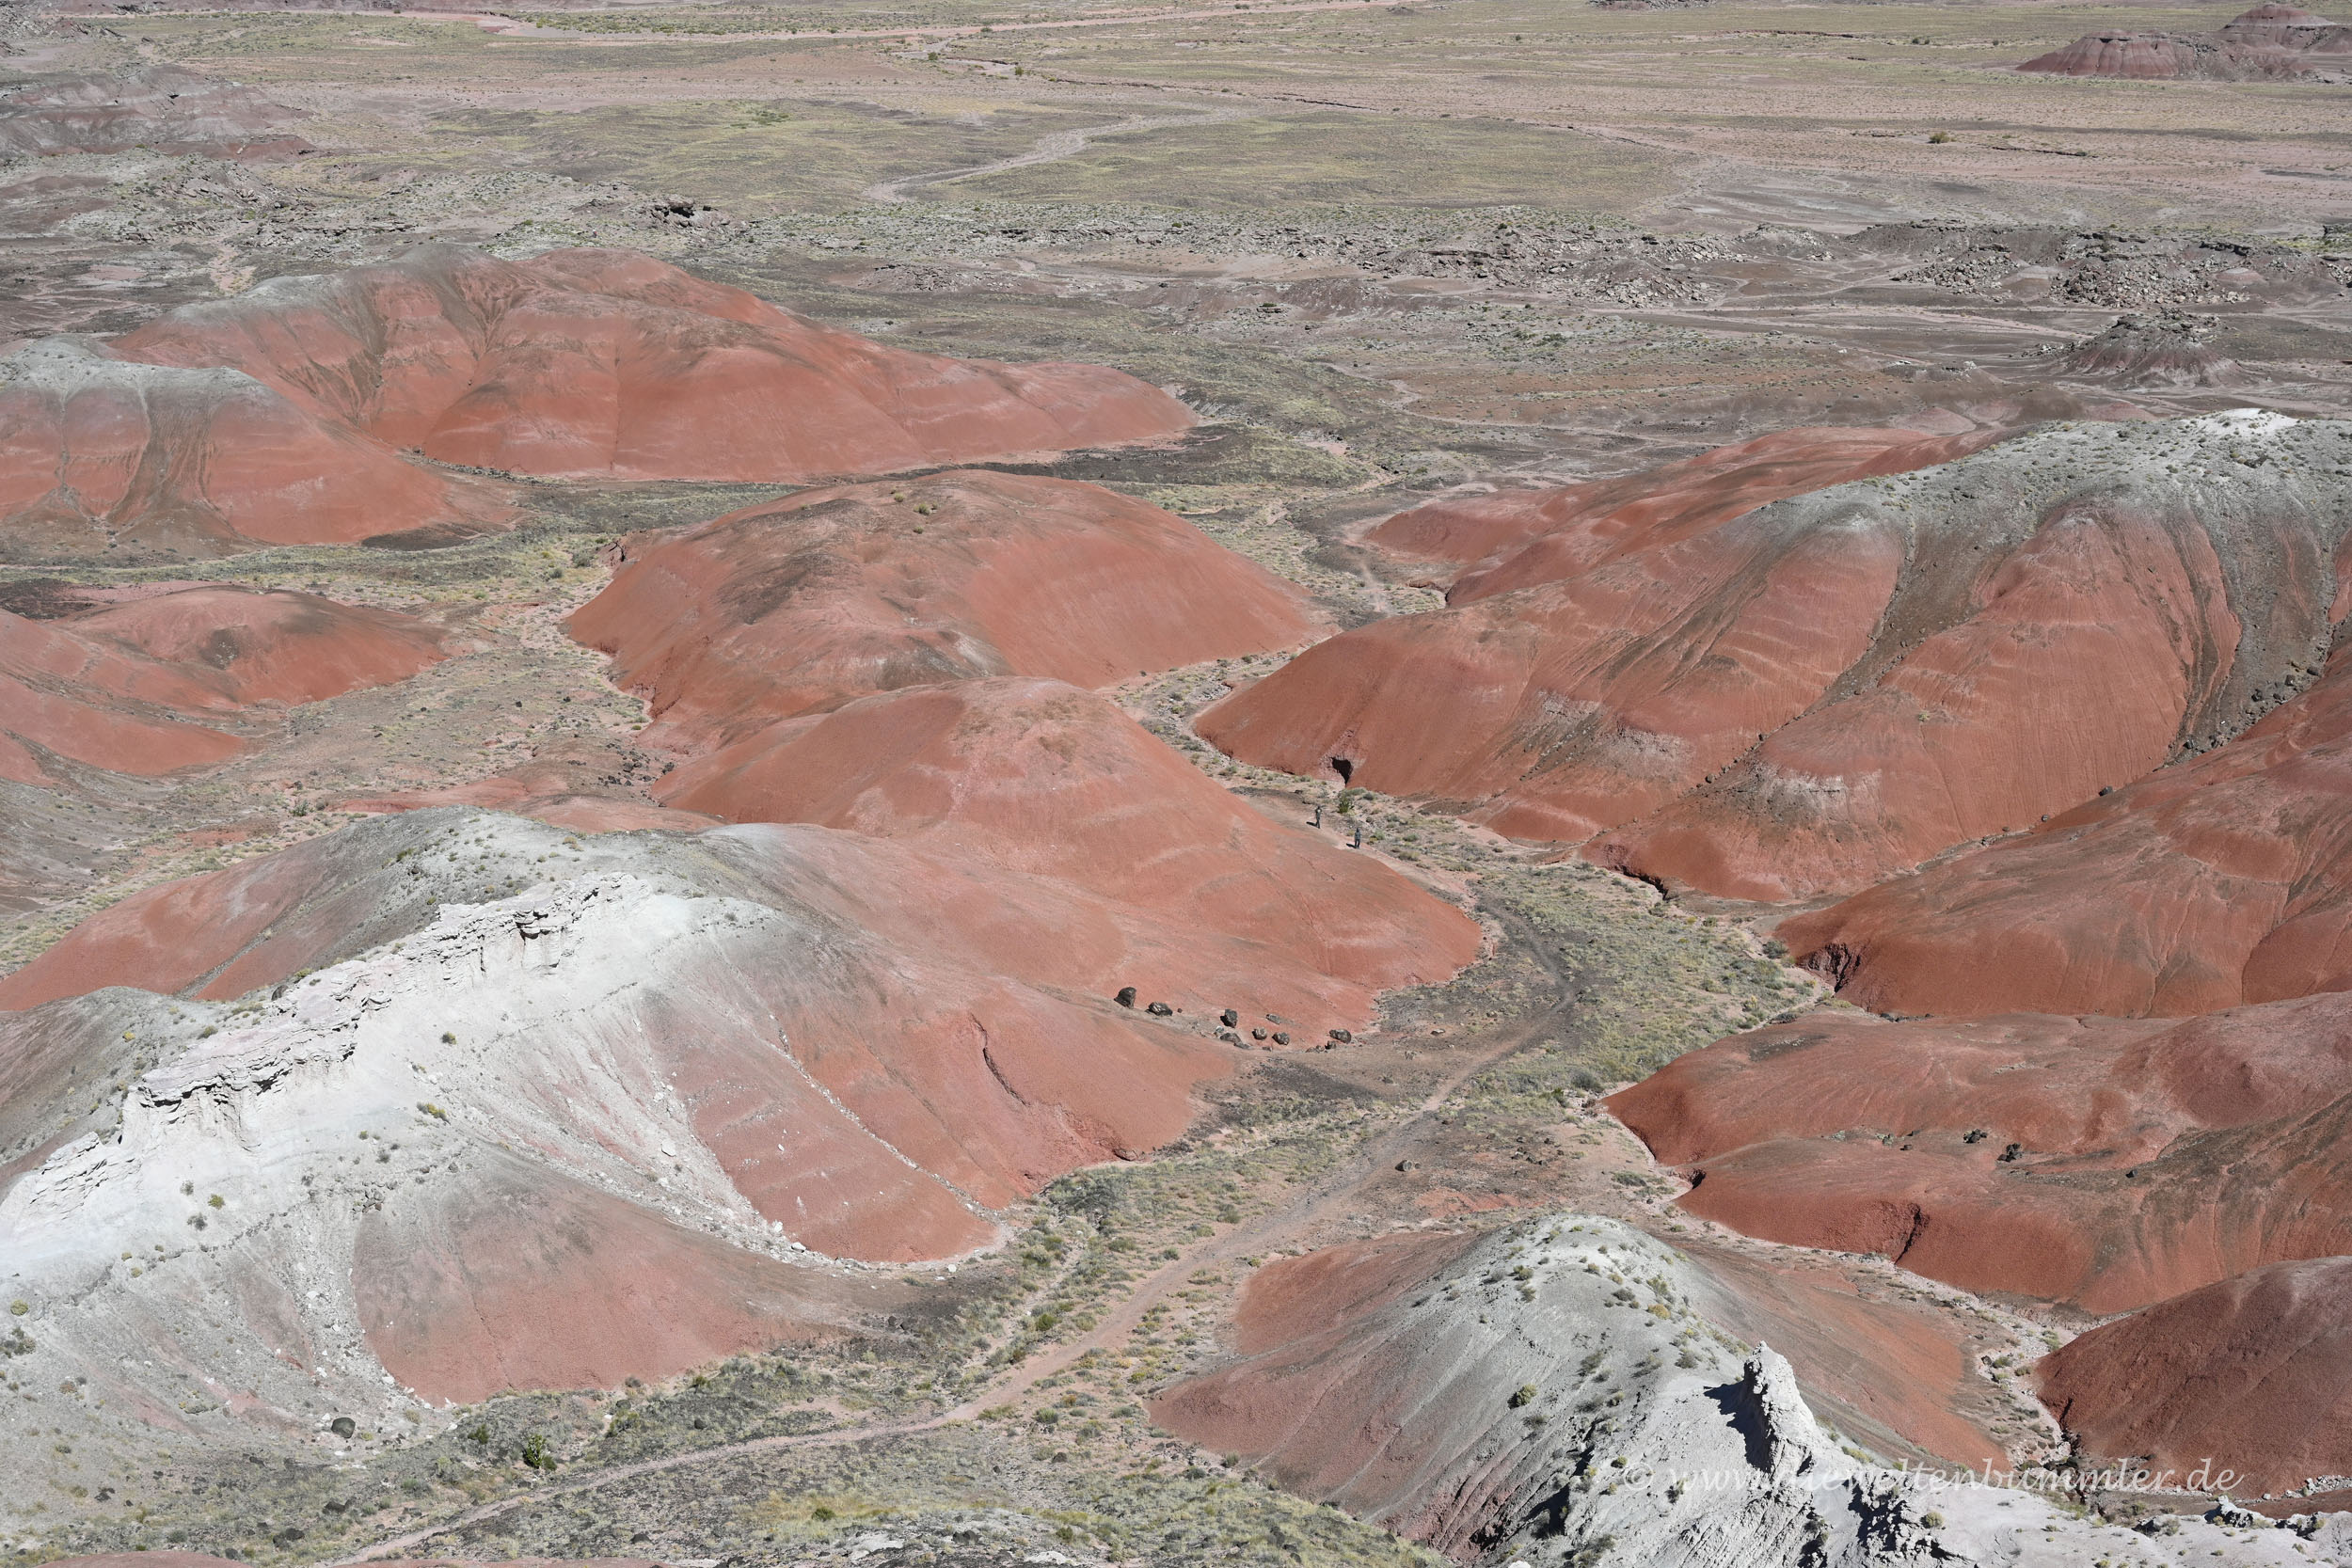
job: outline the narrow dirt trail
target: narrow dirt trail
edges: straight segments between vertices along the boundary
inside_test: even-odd
[[[1033,1354],[956,1406],[927,1418],[750,1440],[645,1460],[548,1484],[473,1508],[437,1523],[373,1543],[357,1553],[328,1560],[320,1568],[339,1568],[405,1554],[438,1537],[513,1513],[652,1474],[762,1452],[837,1446],[918,1434],[976,1418],[985,1409],[1016,1399],[1045,1378],[1068,1369],[1089,1352],[1114,1344],[1134,1329],[1147,1311],[1186,1282],[1191,1273],[1309,1236],[1345,1209],[1360,1189],[1398,1158],[1470,1080],[1538,1039],[1567,1012],[1574,983],[1516,916],[1487,910],[1542,967],[1551,994],[1542,1009],[1463,1050],[1462,1057],[1406,1116],[1359,1147],[1343,1166],[1295,1195],[1290,1202],[1200,1243],[1149,1275],[1085,1333]]]
[[[920,173],[871,184],[858,192],[861,199],[886,204],[902,203],[912,199],[912,190],[1069,159],[1083,151],[1096,138],[1116,135],[1177,127],[1214,124],[1243,117],[1245,110],[1210,109],[1163,116],[1135,116],[1103,124],[1046,134],[1025,153],[986,164]]]

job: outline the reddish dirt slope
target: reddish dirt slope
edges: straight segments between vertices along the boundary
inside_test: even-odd
[[[1786,1255],[1762,1260],[1724,1245],[1676,1237],[1720,1288],[1705,1307],[1709,1320],[1743,1339],[1770,1344],[1788,1357],[1804,1384],[1808,1402],[1824,1418],[1892,1459],[1910,1448],[1935,1459],[1974,1468],[1991,1459],[1997,1469],[2006,1464],[2003,1444],[1986,1429],[1980,1398],[1972,1399],[1976,1354],[1949,1312],[1904,1298],[1875,1281],[1860,1281],[1829,1260]]]
[[[1778,934],[1811,966],[1834,975],[1844,995],[1875,1010],[1964,1015],[2019,1011],[2173,1016],[2352,987],[2352,660],[2340,654],[2317,683],[2269,714],[2233,743],[2084,804],[2026,834],[1991,846],[1783,924]]]
[[[692,812],[664,808],[604,784],[588,769],[559,757],[543,756],[513,768],[469,783],[438,788],[355,798],[339,802],[339,809],[358,813],[397,813],[440,806],[475,806],[523,816],[585,833],[645,831],[692,831],[719,824],[722,818]]]
[[[338,604],[309,594],[202,585],[172,585],[166,591],[137,593],[118,605],[42,623],[0,611],[0,777],[21,783],[49,783],[56,757],[110,770],[153,777],[221,760],[242,749],[242,740],[209,725],[258,705],[295,705],[405,678],[444,657],[438,631],[410,618]]]
[[[1753,1235],[1801,1245],[1884,1254],[1910,1270],[1968,1289],[2016,1291],[2108,1312],[2135,1307],[2272,1262],[2352,1250],[2352,997],[2325,996],[2237,1010],[2179,1023],[2025,1016],[1963,1022],[1893,1022],[1833,1012],[1725,1040],[1680,1058],[1609,1103],[1665,1164],[1692,1167],[1695,1183],[1683,1207]]]
[[[561,250],[516,264],[450,245],[425,245],[389,265],[269,281],[233,299],[183,308],[119,341],[125,356],[167,365],[235,367],[317,416],[362,430],[384,443],[451,462],[545,475],[783,482],[1163,438],[1188,428],[1192,416],[1177,401],[1120,372],[1089,366],[960,361],[892,349],[794,316],[741,291],[708,283],[636,252]]]
[[[2352,451],[2347,426],[2245,414],[2168,423],[2054,425],[1941,467],[1779,500],[1723,522],[1677,523],[1562,547],[1572,575],[1423,614],[1382,621],[1330,640],[1201,715],[1199,733],[1245,760],[1450,803],[1508,836],[1553,842],[1598,838],[1588,854],[1667,884],[1768,901],[1857,890],[1956,845],[2019,829],[2230,736],[2305,669],[2328,634],[2328,560],[2352,519],[2345,495],[2310,477]]]
[[[207,673],[235,704],[299,705],[356,689],[403,681],[446,657],[442,631],[412,617],[342,603],[290,589],[261,592],[223,585],[196,584],[117,593],[111,605],[56,623],[81,636],[120,643],[159,660]]]
[[[1451,605],[1570,577],[1630,542],[1660,544],[1719,525],[1772,501],[1865,477],[1903,472],[1955,459],[1990,444],[2003,433],[1992,427],[1955,436],[1931,436],[1907,428],[1804,427],[1772,434],[1635,474],[1550,489],[1442,500],[1396,515],[1371,531],[1367,540],[1401,556],[1448,562],[1467,569],[1447,590]]]
[[[1054,681],[1009,678],[950,683],[869,697],[811,721],[784,723],[682,768],[663,782],[669,804],[739,821],[803,821],[855,830],[1061,880],[1151,913],[1177,946],[1192,931],[1206,951],[1264,952],[1263,971],[1295,973],[1313,992],[1285,1007],[1265,1000],[1254,1012],[1312,1006],[1314,1017],[1357,1026],[1378,990],[1449,974],[1476,958],[1480,937],[1471,920],[1375,862],[1275,822],[1208,779],[1104,698]],[[1194,1007],[1222,1007],[1239,978],[1188,966],[1190,973],[1140,972],[1129,983],[1155,986],[1155,995]],[[1254,1000],[1268,996],[1263,978],[1251,985]]]
[[[197,675],[106,644],[87,641],[55,626],[0,611],[0,778],[29,784],[53,783],[44,757],[50,754],[102,768],[152,775],[221,760],[242,749],[240,740],[189,720],[196,713],[222,714],[231,707],[215,688]]]
[[[1312,980],[1259,947],[1165,930],[1151,915],[1058,884],[823,828],[764,826],[722,829],[690,840],[619,837],[567,844],[558,830],[447,809],[382,819],[117,905],[0,985],[0,1006],[73,1008],[77,993],[110,984],[239,995],[368,948],[388,974],[432,957],[397,958],[384,945],[432,922],[456,876],[494,844],[528,864],[557,858],[571,877],[620,870],[646,885],[705,894],[591,922],[599,902],[568,925],[586,972],[565,979],[495,953],[464,984],[490,988],[470,1004],[510,1022],[493,1069],[501,1109],[530,1120],[533,1150],[557,1161],[607,1159],[624,1105],[602,1105],[598,1062],[617,1050],[636,1097],[666,1085],[738,1208],[831,1255],[898,1260],[955,1255],[993,1234],[973,1207],[1003,1208],[1075,1166],[1135,1156],[1180,1134],[1194,1116],[1193,1085],[1232,1071],[1241,1053],[1183,1020],[1164,1021],[1111,1004],[1113,982],[1129,974],[1218,972],[1246,1003],[1259,985],[1281,1004],[1311,1002]],[[470,1240],[499,1206],[445,1213],[433,1205],[479,1197],[471,1180],[433,1185],[404,1222],[486,1291],[500,1242]],[[571,1254],[558,1247],[521,1271],[545,1300],[562,1296]],[[569,1213],[590,1199],[543,1187],[529,1200]],[[453,1044],[442,1082],[486,1060]],[[450,979],[427,975],[417,993],[425,1007]],[[673,1253],[686,1243],[646,1234],[645,1246]],[[739,1301],[712,1323],[743,1323]]]
[[[183,557],[214,557],[265,544],[347,544],[380,535],[462,536],[509,520],[504,490],[484,481],[437,472],[400,457],[380,443],[237,371],[141,364],[124,343],[98,349],[77,339],[51,339],[31,343],[0,360],[0,529],[24,546],[63,553],[95,553],[114,546]]]
[[[429,1399],[471,1402],[511,1389],[612,1388],[628,1377],[664,1378],[740,1352],[806,1341],[855,1320],[847,1302],[852,1284],[748,1252],[674,1224],[650,1210],[523,1160],[486,1152],[477,1156],[488,1169],[463,1185],[401,1186],[361,1222],[352,1263],[353,1296],[369,1346],[398,1381]]]
[[[914,481],[811,491],[678,532],[629,540],[612,583],[572,618],[574,636],[614,656],[616,682],[649,694],[658,721],[647,739],[685,750],[735,742],[774,720],[826,708],[871,691],[986,675],[1030,674],[1092,687],[1206,659],[1286,646],[1311,636],[1319,623],[1295,589],[1166,513],[1088,483],[960,470]]]
[[[2034,57],[2015,68],[2021,71],[2075,76],[2097,76],[2144,80],[2160,80],[2200,75],[2202,52],[2190,40],[2157,33],[2107,32],[2083,36],[2059,50]]]
[[[1428,1412],[1427,1389],[1416,1387],[1411,1361],[1385,1307],[1446,1275],[1481,1239],[1476,1234],[1400,1233],[1338,1245],[1270,1263],[1253,1275],[1243,1290],[1232,1330],[1240,1365],[1178,1385],[1152,1405],[1153,1420],[1201,1445],[1262,1457],[1279,1484],[1306,1497],[1336,1500],[1359,1515],[1385,1519],[1413,1507],[1412,1472],[1450,1437],[1446,1412]],[[1351,1418],[1322,1418],[1336,1410]]]
[[[409,453],[475,467],[577,477],[788,482],[1167,438],[1193,422],[1184,404],[1131,377],[1099,367],[953,360],[885,348],[628,251],[564,250],[515,264],[450,245],[427,245],[389,265],[268,280],[233,298],[185,306],[100,349],[75,339],[41,340],[8,356],[0,402],[0,526],[45,550],[216,555],[264,543],[441,542],[513,521],[505,487],[410,461]]]
[[[1337,1244],[1265,1265],[1242,1289],[1232,1327],[1233,1364],[1177,1385],[1152,1405],[1154,1419],[1200,1445],[1261,1458],[1279,1483],[1430,1541],[1428,1526],[1464,1499],[1432,1486],[1436,1472],[1463,1451],[1491,1461],[1493,1443],[1477,1441],[1488,1402],[1504,1400],[1511,1386],[1465,1390],[1450,1359],[1458,1340],[1476,1336],[1446,1323],[1444,1311],[1413,1312],[1407,1303],[1473,1286],[1461,1266],[1480,1236],[1409,1231]],[[1816,1395],[1828,1389],[1834,1409],[1867,1411],[1865,1422],[1947,1462],[1974,1464],[2000,1452],[1994,1441],[1949,1407],[1962,1377],[1963,1354],[1944,1325],[1900,1301],[1865,1298],[1832,1286],[1701,1255],[1703,1310],[1744,1334],[1769,1333]],[[1444,1477],[1471,1488],[1493,1482],[1492,1471],[1474,1466],[1467,1477]],[[1552,1343],[1536,1344],[1536,1356],[1573,1365]]]
[[[365,835],[344,832],[312,839],[285,850],[143,890],[89,917],[35,960],[0,979],[0,1009],[22,1009],[112,986],[129,986],[163,993],[230,997],[340,958],[415,927],[422,917],[421,894],[413,908],[399,906],[385,895],[401,887],[372,885],[366,872],[378,868],[389,851]]]
[[[2212,1489],[2249,1495],[2297,1488],[2308,1479],[2342,1475],[2352,1453],[2352,1257],[2273,1264],[2191,1292],[2086,1333],[2036,1365],[2041,1396],[2065,1429],[2080,1437],[2089,1457],[2142,1459],[2149,1469],[2175,1471],[2175,1484],[2200,1467],[2235,1470],[2235,1480],[2208,1481]]]

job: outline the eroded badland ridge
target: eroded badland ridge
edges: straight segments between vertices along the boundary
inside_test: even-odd
[[[2282,7],[1279,0],[1235,5],[162,6],[80,0],[0,9],[0,1549],[9,1561],[781,1564],[2288,1565],[2352,1559],[2352,679],[2340,642],[2352,594],[2352,20]]]

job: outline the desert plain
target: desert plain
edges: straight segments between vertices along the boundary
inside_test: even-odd
[[[8,1562],[806,1564],[2283,1564],[2352,1561],[2352,22],[2281,6],[1351,0],[1148,5],[157,6],[71,0],[0,8],[0,1551]]]

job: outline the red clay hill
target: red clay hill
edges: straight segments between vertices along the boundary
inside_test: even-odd
[[[521,263],[432,245],[386,266],[270,280],[233,299],[184,308],[119,341],[125,355],[160,364],[236,368],[309,411],[433,459],[544,476],[787,482],[1162,438],[1188,428],[1192,417],[1175,399],[1117,372],[1089,366],[961,361],[894,349],[796,317],[740,290],[707,282],[638,252],[598,249],[554,251]]]
[[[2174,1016],[2352,987],[2352,665],[2339,653],[2314,684],[2272,711],[2234,741],[2087,802],[2030,831],[1783,923],[1778,933],[1805,963],[1833,976],[1845,997],[1875,1010],[1968,1016],[2014,1011]]]
[[[1691,1168],[1696,1181],[1682,1206],[1742,1231],[1797,1244],[1886,1255],[1913,1271],[1972,1290],[2013,1291],[2108,1312],[2130,1309],[2272,1262],[2352,1250],[2352,998],[2331,994],[2172,1022],[2021,1015],[1992,1020],[1886,1022],[1850,1012],[1820,1012],[1689,1053],[1609,1103],[1665,1164]]]
[[[2038,1363],[2040,1396],[2063,1427],[2080,1440],[2087,1459],[2137,1459],[2150,1471],[2173,1470],[2176,1485],[2200,1468],[2233,1467],[2235,1481],[2207,1484],[2243,1496],[2289,1491],[2316,1477],[2342,1476],[2352,1441],[2352,1257],[2271,1264],[2086,1333]]]
[[[866,698],[817,719],[778,724],[747,741],[679,768],[660,789],[666,804],[735,820],[808,822],[846,829],[1056,880],[1149,912],[1173,939],[1188,931],[1225,966],[1263,972],[1253,995],[1279,982],[1285,997],[1250,1009],[1360,1027],[1377,991],[1457,969],[1476,956],[1479,937],[1470,921],[1380,863],[1276,821],[1207,778],[1105,698],[1058,682],[1008,677],[935,685]],[[1219,1010],[1234,990],[1217,970],[1157,958],[1124,975],[1154,996],[1197,1011]]]
[[[1989,428],[1952,436],[1932,436],[1906,428],[1805,427],[1774,433],[1634,474],[1547,490],[1513,491],[1435,502],[1391,516],[1368,531],[1367,540],[1399,556],[1449,563],[1460,571],[1445,594],[1449,604],[1461,604],[1569,577],[1628,543],[1663,543],[1714,528],[1770,502],[1860,478],[1906,472],[1966,455],[1989,444],[2001,433]]]
[[[869,692],[983,676],[1034,674],[1090,688],[1216,657],[1295,645],[1324,626],[1296,589],[1167,513],[1092,484],[980,471],[952,471],[917,480],[808,491],[685,531],[628,539],[612,584],[571,620],[575,637],[613,656],[615,682],[648,694],[656,719],[648,742],[694,749],[737,742],[775,720],[823,710]]]
[[[664,1374],[754,1343],[834,1332],[845,1311],[896,1301],[796,1269],[787,1245],[882,1261],[950,1257],[990,1242],[998,1211],[1075,1166],[1139,1155],[1189,1125],[1196,1085],[1233,1071],[1246,1051],[1208,1016],[1213,1005],[1293,1017],[1306,1045],[1330,1025],[1363,1025],[1374,985],[1440,979],[1477,952],[1468,919],[1356,857],[1336,884],[1295,886],[1299,931],[1274,941],[1207,899],[1183,904],[1145,879],[1128,899],[993,863],[958,847],[797,824],[584,838],[526,819],[446,808],[389,816],[123,900],[1,983],[0,1070],[23,1054],[60,1080],[139,1038],[173,1046],[167,1066],[139,1081],[129,1145],[75,1144],[13,1179],[0,1236],[28,1265],[17,1289],[64,1302],[82,1275],[184,1200],[143,1173],[165,1167],[225,1195],[216,1227],[269,1212],[347,1164],[354,1130],[396,1119],[433,1164],[377,1209],[357,1203],[294,1256],[260,1238],[239,1266],[283,1283],[300,1263],[351,1281],[370,1349],[402,1383],[439,1400]],[[259,1289],[241,1294],[242,1334],[294,1355],[284,1375],[311,1377],[307,1351],[332,1314]],[[1311,872],[1311,851],[1244,841],[1206,870],[1238,885],[1248,853]],[[220,1095],[236,1096],[245,1132],[270,1127],[262,1160],[201,1113]],[[24,1101],[79,1118],[89,1101],[30,1083]],[[1186,1006],[1159,1017],[1112,1000],[1121,983]],[[80,1305],[49,1314],[53,1338],[78,1345]],[[1381,910],[1346,875],[1394,882]],[[124,1307],[89,1306],[93,1345]],[[19,1134],[58,1149],[72,1127]],[[274,1354],[239,1375],[283,1380]],[[1386,921],[1382,953],[1367,958],[1364,934]]]
[[[615,681],[646,693],[657,720],[644,739],[683,759],[655,788],[665,806],[726,820],[810,822],[923,846],[1146,910],[1171,933],[1190,932],[1221,963],[1282,974],[1288,1002],[1255,1007],[1341,1023],[1368,1017],[1375,992],[1469,962],[1478,944],[1470,921],[1384,866],[1279,824],[1206,777],[1092,688],[1154,670],[1295,644],[1319,626],[1295,589],[1167,514],[1090,484],[954,470],[919,481],[813,491],[679,532],[628,541],[612,583],[572,619],[573,634],[613,654]],[[1157,959],[1121,979],[1184,1007],[1222,1010],[1219,969]]]
[[[1680,1206],[1748,1234],[1801,1246],[1884,1255],[1906,1269],[1973,1291],[2016,1293],[2123,1317],[2080,1338],[2042,1363],[2043,1398],[2097,1457],[2153,1456],[2182,1472],[2215,1455],[2258,1490],[2283,1489],[2344,1470],[2352,1409],[2352,1298],[2341,1277],[2352,1233],[2352,995],[2327,994],[2171,1022],[2033,1015],[1897,1022],[1828,1011],[1692,1052],[1608,1102],[1661,1162],[1685,1167],[1692,1183]]]
[[[268,280],[230,299],[184,307],[101,348],[73,339],[42,340],[8,357],[0,412],[12,483],[0,485],[0,526],[36,549],[67,553],[132,546],[195,556],[269,543],[435,542],[512,520],[503,488],[414,459],[551,477],[790,482],[1167,438],[1193,422],[1175,399],[1117,372],[1089,366],[961,361],[882,347],[632,252],[576,249],[511,263],[452,245],[427,245],[389,265]]]
[[[2064,48],[2036,57],[2016,68],[2024,72],[2153,80],[2191,78],[2232,81],[2282,79],[2352,81],[2352,26],[2287,5],[2266,4],[2245,12],[2212,34],[2106,32],[2085,35]]]
[[[297,705],[364,687],[400,681],[445,657],[441,632],[414,619],[289,591],[258,592],[221,585],[164,584],[104,595],[120,601],[45,622],[0,611],[0,778],[29,784],[53,784],[61,762],[151,777],[221,760],[244,748],[242,738],[220,726],[249,708]]]
[[[1199,733],[1241,759],[1439,802],[1520,840],[1584,842],[1590,857],[1665,884],[1766,901],[1855,891],[1960,845],[2026,828],[2187,752],[2217,746],[2308,677],[2329,639],[2333,550],[2352,522],[2352,498],[2327,477],[2352,460],[2352,429],[2249,412],[2178,421],[2056,424],[1920,471],[1858,480],[1756,507],[1651,505],[1622,525],[1563,502],[1565,539],[1534,541],[1473,575],[1477,584],[1443,610],[1386,620],[1331,639],[1201,715]],[[1740,485],[1745,464],[1715,459],[1700,468],[1708,488]],[[1508,547],[1516,535],[1462,530],[1462,549]]]
[[[146,364],[124,346],[59,338],[40,340],[0,358],[0,532],[15,559],[124,552],[130,556],[215,557],[274,544],[352,544],[373,538],[453,539],[503,525],[511,516],[503,486],[415,464],[362,433],[302,406],[239,370]]]

